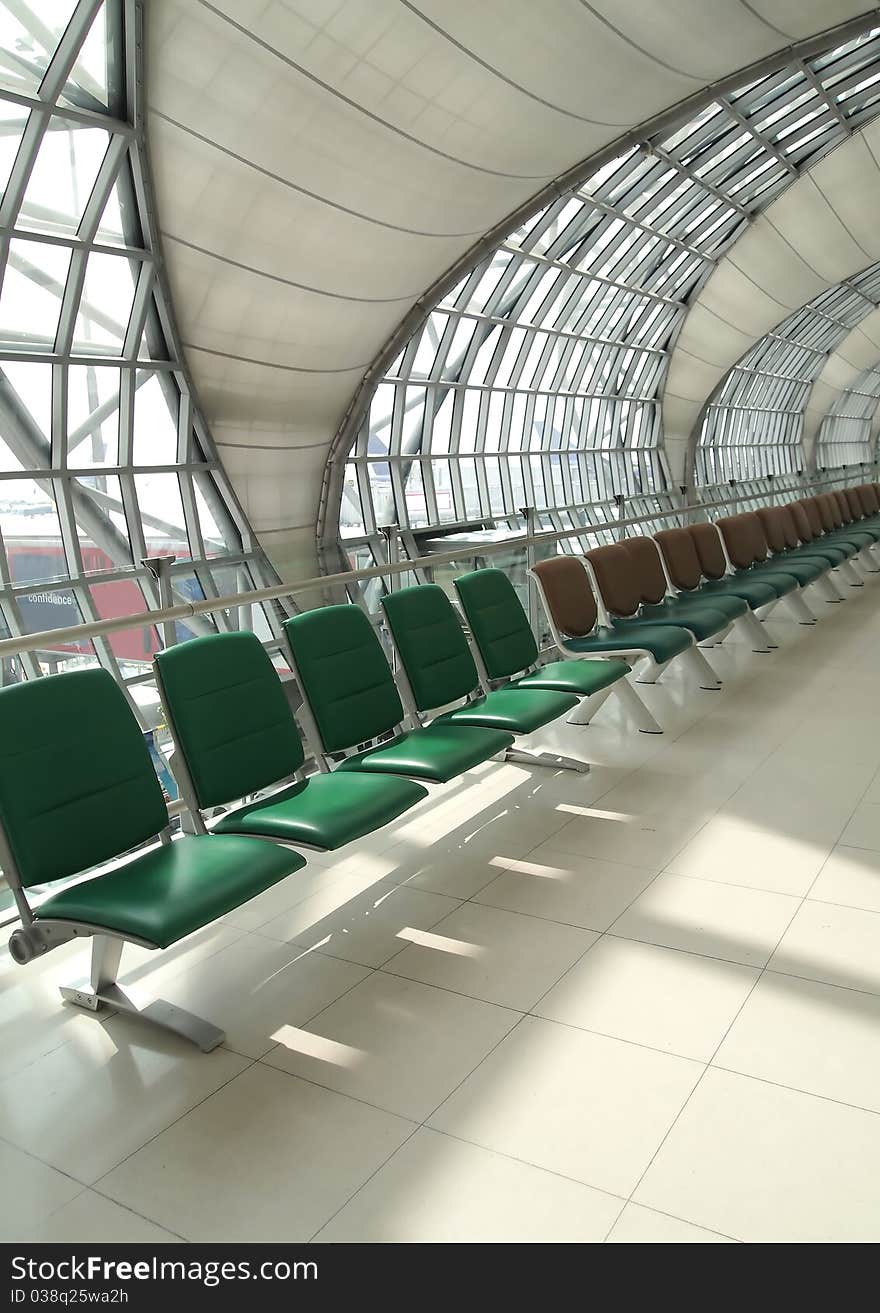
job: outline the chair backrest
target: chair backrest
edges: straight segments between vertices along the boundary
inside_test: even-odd
[[[539,582],[542,596],[550,618],[558,633],[572,637],[583,637],[589,635],[596,626],[598,611],[596,601],[586,572],[579,558],[568,555],[560,555],[534,564],[532,572]]]
[[[715,523],[723,536],[728,555],[736,568],[747,568],[756,562],[765,558],[767,553],[767,543],[760,519],[755,512],[745,512],[733,516],[721,518]]]
[[[841,524],[846,524],[850,523],[852,516],[849,503],[838,487],[831,491],[831,497],[838,506],[839,516],[841,516]]]
[[[816,514],[815,523],[808,507],[801,499],[790,504],[789,508],[796,531],[801,542],[806,543],[813,541],[815,537],[821,533],[821,522]],[[813,511],[815,516],[815,507]]]
[[[872,484],[864,484],[855,489],[857,495],[859,499],[864,516],[872,516],[876,514],[878,509],[878,503],[876,491]]]
[[[862,518],[865,513],[857,488],[846,488],[840,491],[843,499],[849,510],[849,516],[851,520],[856,521]]]
[[[758,509],[756,513],[759,519],[770,550],[775,553],[784,551],[788,544],[780,506],[765,506]]]
[[[183,756],[200,809],[220,804],[258,791],[294,774],[304,763],[303,745],[287,698],[267,652],[255,634],[245,631],[199,637],[159,652],[155,660],[162,702],[168,715],[175,743]]]
[[[657,604],[667,595],[668,587],[659,550],[653,539],[643,536],[637,536],[623,540],[623,545],[637,573],[642,602]]]
[[[687,528],[676,527],[660,531],[655,536],[655,541],[663,555],[669,576],[675,586],[681,589],[690,590],[698,587],[702,578],[702,570],[694,539]]]
[[[509,578],[500,569],[487,568],[465,574],[454,581],[459,600],[488,675],[492,679],[501,679],[522,671],[533,664],[538,656],[538,646],[525,611]]]
[[[822,522],[823,530],[828,531],[833,529],[841,524],[839,509],[833,498],[827,493],[818,493],[811,501],[815,507]]]
[[[795,548],[800,545],[801,539],[797,522],[792,504],[783,504],[776,508],[779,512],[779,521],[787,548]]]
[[[479,675],[465,636],[453,607],[442,588],[432,583],[408,587],[382,598],[381,602],[395,645],[408,679],[417,708],[425,712],[457,701],[474,692],[479,686]]]
[[[365,742],[396,727],[403,719],[403,707],[379,639],[368,618],[358,606],[342,604],[316,609],[291,618],[283,626],[302,692],[307,701],[326,752],[339,752]]]
[[[686,531],[693,541],[700,563],[703,575],[710,580],[721,579],[727,572],[727,562],[725,558],[724,551],[716,526],[711,523],[698,523],[686,527]]]
[[[642,600],[642,596],[637,565],[629,553],[624,543],[617,543],[593,549],[585,555],[592,567],[607,610],[617,616],[628,617],[636,613]]]
[[[0,821],[22,885],[26,887],[77,874],[125,853],[159,834],[169,824],[166,805],[143,734],[122,692],[107,670],[96,668],[37,679],[0,689]]]

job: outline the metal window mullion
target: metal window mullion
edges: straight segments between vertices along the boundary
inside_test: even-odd
[[[49,119],[49,109],[35,110],[31,111],[21,139],[0,206],[0,225],[11,226],[17,216],[30,179]]]
[[[54,103],[63,91],[76,62],[81,48],[91,28],[92,23],[102,6],[104,0],[79,0],[51,58],[39,88],[39,96],[41,100]]]

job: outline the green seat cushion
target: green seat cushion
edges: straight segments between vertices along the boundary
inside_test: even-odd
[[[338,769],[344,771],[363,771],[410,776],[438,783],[446,782],[510,747],[514,740],[510,733],[492,729],[446,723],[433,723],[424,728],[400,734],[387,742],[345,759]]]
[[[795,550],[797,552],[815,559],[823,560],[833,567],[840,564],[854,554],[852,548],[841,544],[824,543],[820,541],[811,543]]]
[[[714,608],[710,602],[677,602],[673,600],[657,604],[645,605],[632,623],[658,624],[673,624],[688,629],[701,642],[727,629],[731,622],[722,608]]]
[[[588,697],[612,685],[629,673],[629,667],[625,661],[611,659],[607,660],[569,659],[545,664],[533,673],[516,681],[516,687],[540,689],[544,688],[573,693],[579,697]]]
[[[479,675],[460,622],[447,596],[438,585],[425,584],[408,587],[382,598],[381,603],[417,708],[422,712],[429,712],[469,696],[479,689]]]
[[[769,563],[773,567],[781,569],[787,574],[792,574],[798,581],[801,586],[805,586],[817,580],[828,569],[826,561],[816,557],[809,557],[787,552],[778,556],[773,557]]]
[[[176,744],[183,755],[201,808],[213,806],[254,794],[292,776],[303,765],[304,751],[291,708],[276,670],[257,636],[247,630],[199,637],[171,647],[157,654],[156,667],[161,687],[160,694]]]
[[[46,883],[99,866],[151,840],[169,824],[167,810],[144,738],[123,693],[107,670],[93,668],[12,684],[0,690],[0,819],[23,886]]]
[[[777,598],[797,590],[801,583],[793,573],[768,565],[759,564],[747,570],[736,572],[737,577],[747,576],[770,584],[776,590]]]
[[[334,772],[312,776],[269,797],[226,813],[214,828],[213,833],[235,833],[262,836],[322,849],[334,850],[389,823],[427,796],[427,791],[414,781],[397,776]]]
[[[687,614],[687,608],[694,605],[707,606],[711,609],[722,613],[730,623],[748,612],[749,606],[746,600],[733,594],[727,594],[717,591],[704,597],[702,589],[697,589],[693,593],[679,592],[672,600],[671,604],[674,611],[680,610],[682,615]]]
[[[515,734],[528,734],[567,713],[577,706],[578,698],[568,693],[535,689],[529,690],[513,686],[499,689],[477,698],[465,706],[442,714],[434,723],[445,723],[486,726],[494,729],[507,730]]]
[[[490,679],[504,678],[526,669],[536,661],[538,648],[525,611],[508,576],[501,569],[485,568],[461,576],[454,581],[460,603]]]
[[[357,605],[328,605],[285,620],[283,627],[303,693],[310,706],[324,752],[333,753],[354,747],[394,729],[404,718],[402,704],[380,641],[367,616]]]
[[[874,544],[880,540],[880,531],[876,532],[866,530],[853,526],[830,531],[822,540],[834,543],[839,542],[843,544],[850,545],[858,552],[865,546]]]
[[[688,630],[700,641],[711,637],[727,628],[730,622],[722,611],[713,609],[711,605],[685,604],[677,607],[674,603],[669,604],[645,605],[637,617],[619,620],[617,624],[618,629],[627,630],[632,626],[651,628],[656,625],[665,626],[673,625]]]
[[[640,625],[634,621],[625,628],[615,626],[602,628],[587,637],[566,639],[565,645],[569,650],[581,652],[624,651],[648,651],[658,663],[667,661],[692,646],[692,635],[687,629],[670,625]]]
[[[714,600],[716,595],[738,597],[746,601],[749,607],[753,610],[773,602],[790,590],[794,581],[789,580],[789,586],[783,589],[766,580],[761,580],[756,577],[747,579],[740,576],[730,575],[717,580],[706,581],[701,587],[700,592],[705,592]]]
[[[116,869],[67,888],[41,904],[36,914],[38,920],[54,919],[84,922],[164,948],[234,909],[306,865],[302,855],[262,840],[241,837],[209,835],[183,838],[150,851]]]

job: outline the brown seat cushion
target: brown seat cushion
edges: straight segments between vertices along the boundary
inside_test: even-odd
[[[688,528],[673,528],[656,533],[655,540],[664,557],[669,575],[676,587],[687,590],[697,588],[701,581],[703,573],[700,560],[693,537]]]
[[[813,541],[816,536],[821,533],[821,521],[816,513],[815,518],[815,525],[806,505],[800,500],[790,504],[789,509],[798,535],[801,542],[806,543]]]
[[[598,616],[597,607],[588,576],[580,559],[569,555],[560,555],[535,564],[533,571],[538,578],[552,621],[561,633],[573,637],[584,637],[593,630]]]
[[[653,539],[643,536],[624,539],[623,545],[637,569],[641,601],[656,604],[663,600],[667,592],[667,582],[658,548]]]
[[[638,566],[623,542],[594,549],[586,554],[586,558],[591,564],[605,605],[609,612],[622,617],[632,616],[637,612],[642,600]]]
[[[722,544],[715,525],[710,523],[700,523],[688,526],[686,530],[693,542],[701,565],[703,575],[709,579],[720,579],[727,573],[727,565]]]
[[[872,516],[876,514],[878,509],[878,501],[876,492],[872,484],[863,484],[855,489],[865,516]]]
[[[790,545],[787,540],[787,533],[781,507],[775,506],[760,507],[756,513],[759,519],[770,550],[774,553],[782,552]]]
[[[716,523],[723,537],[728,554],[733,564],[738,568],[747,568],[757,561],[764,559],[767,553],[766,537],[759,516],[753,512],[745,512],[733,516],[720,518]]]

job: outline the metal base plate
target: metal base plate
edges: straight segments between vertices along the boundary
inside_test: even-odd
[[[134,1016],[184,1039],[200,1048],[204,1052],[209,1052],[224,1042],[225,1032],[210,1022],[164,1000],[155,1000],[143,1009],[138,1008],[121,988],[115,985],[109,985],[99,992],[73,987],[60,987],[60,993],[65,1000],[89,1011],[96,1012],[105,1006],[123,1014]]]

